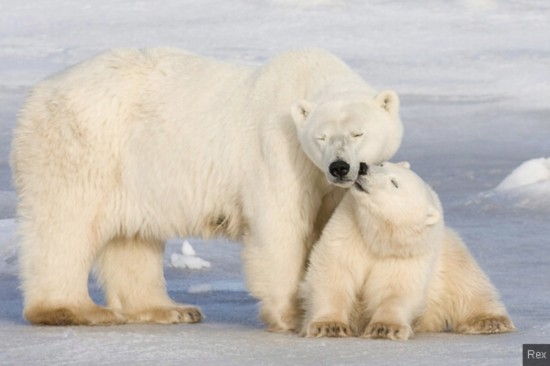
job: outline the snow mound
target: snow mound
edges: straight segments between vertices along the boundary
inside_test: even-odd
[[[170,262],[172,267],[181,268],[194,269],[211,268],[211,263],[197,256],[191,244],[185,239],[182,244],[181,253],[174,253],[171,255]]]
[[[504,191],[531,188],[537,185],[546,186],[546,188],[550,188],[550,158],[539,158],[529,160],[523,163],[518,167],[499,184],[495,189],[497,191]]]
[[[467,201],[466,205],[473,204],[481,205],[483,209],[513,208],[530,211],[546,213],[550,212],[550,158],[536,158],[524,162],[515,169],[496,187],[492,190],[480,194]]]

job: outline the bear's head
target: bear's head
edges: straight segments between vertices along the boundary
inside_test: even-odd
[[[350,187],[358,177],[360,162],[375,164],[385,161],[392,157],[398,149],[402,140],[403,128],[399,114],[399,99],[395,91],[383,91],[373,98],[368,96],[361,98],[336,98],[331,100],[326,98],[316,103],[304,100],[295,103],[291,109],[291,115],[296,125],[298,135],[303,151],[315,165],[323,171],[331,184],[343,187]]]
[[[413,229],[420,230],[443,222],[443,217],[441,204],[437,195],[420,177],[411,170],[408,162],[395,163],[385,162],[381,164],[368,166],[361,163],[360,175],[355,183],[355,188],[350,190],[357,203],[357,211],[359,219],[372,220],[372,217],[395,226],[409,230]]]
[[[354,212],[361,233],[372,252],[380,256],[403,257],[409,257],[429,253],[435,253],[433,249],[442,243],[444,230],[443,211],[437,194],[417,175],[410,169],[410,165],[406,162],[394,163],[385,162],[381,164],[369,166],[361,164],[359,177],[355,183],[355,187],[349,191],[353,199]]]

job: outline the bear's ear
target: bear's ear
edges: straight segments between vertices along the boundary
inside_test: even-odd
[[[400,103],[399,98],[396,92],[392,90],[387,90],[379,93],[376,97],[376,101],[379,106],[384,109],[388,112],[392,114],[397,114],[399,110],[399,105]]]
[[[410,169],[410,163],[406,161],[402,161],[402,162],[395,163],[398,165],[407,169]]]
[[[300,126],[305,120],[310,113],[313,108],[313,104],[305,100],[300,100],[292,105],[291,110],[291,116],[297,126]]]
[[[441,213],[436,208],[431,205],[430,205],[427,212],[426,219],[426,225],[428,226],[432,226],[436,224],[440,221],[441,217]]]

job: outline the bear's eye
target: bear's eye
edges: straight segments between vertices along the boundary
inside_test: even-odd
[[[315,138],[319,141],[325,141],[326,139],[326,135],[322,135]]]
[[[393,184],[395,188],[399,188],[399,186],[396,180],[395,179],[391,179],[391,183]]]
[[[352,132],[351,135],[353,138],[357,138],[363,136],[363,132]]]

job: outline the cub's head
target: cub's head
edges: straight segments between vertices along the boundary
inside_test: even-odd
[[[399,147],[402,139],[403,128],[399,115],[399,99],[396,93],[392,91],[386,91],[379,94],[374,98],[366,96],[362,101],[355,98],[324,101],[314,103],[304,100],[298,102],[291,107],[291,115],[296,125],[299,139],[303,150],[312,162],[324,172],[329,182],[342,187],[350,187],[354,183],[358,176],[360,161],[369,164],[376,164],[386,160],[393,156]]]
[[[412,235],[414,231],[422,231],[427,227],[431,227],[443,223],[443,215],[440,201],[436,193],[416,174],[411,170],[408,162],[395,163],[385,162],[377,165],[360,164],[360,174],[353,187],[350,191],[357,203],[356,207],[359,219],[372,220],[373,217],[381,221],[406,230]]]

